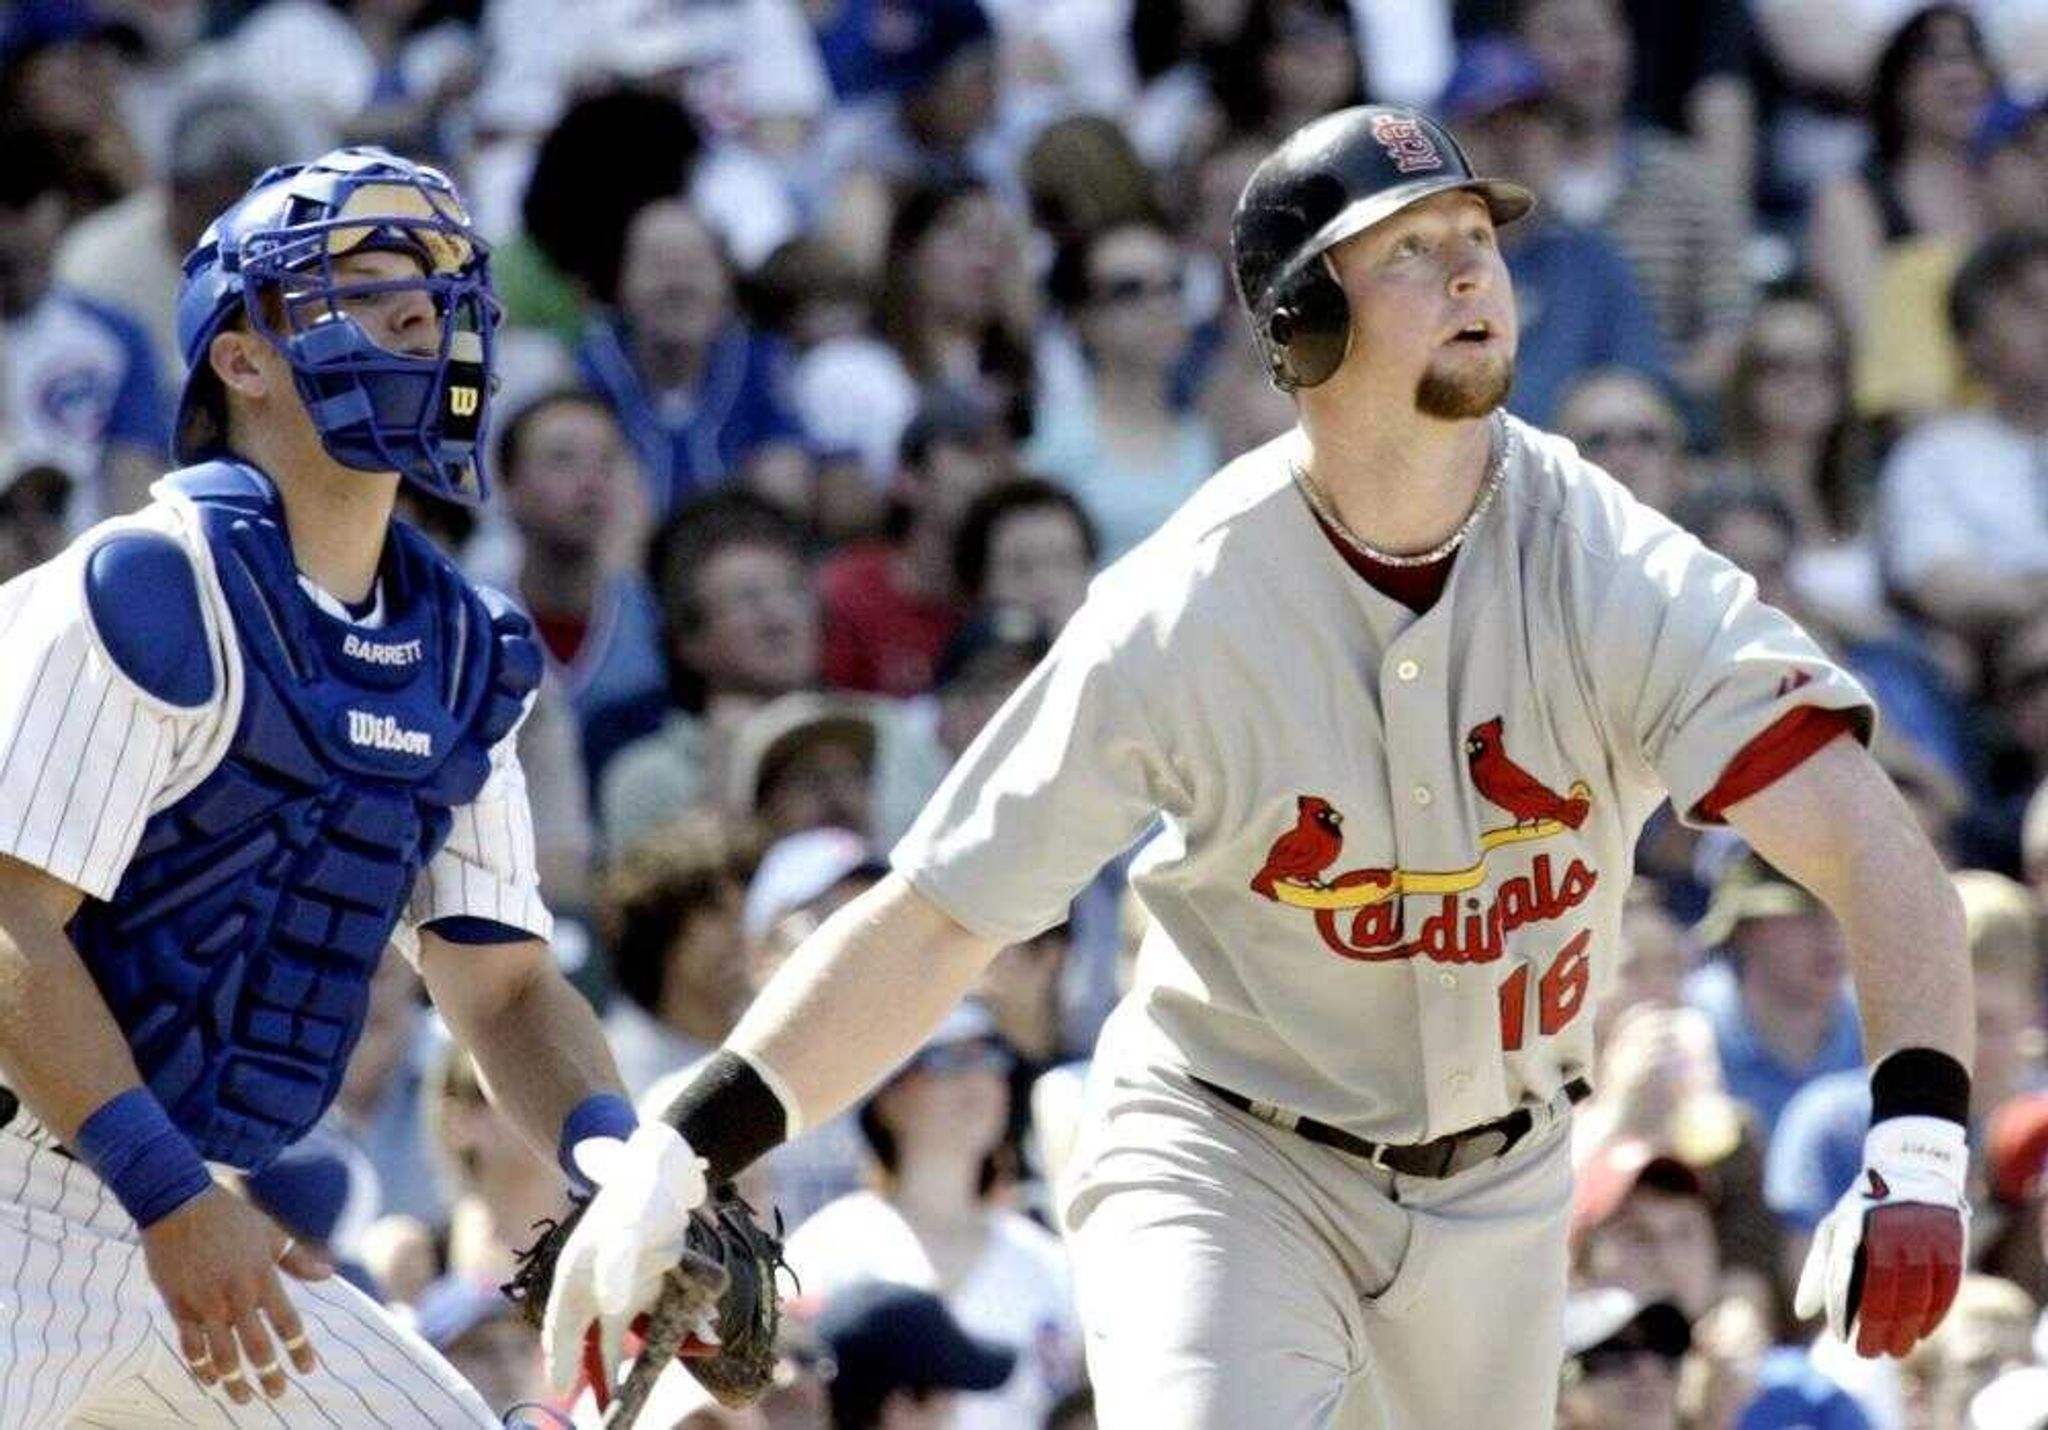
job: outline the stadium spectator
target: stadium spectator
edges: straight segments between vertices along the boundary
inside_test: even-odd
[[[262,76],[266,87],[294,97],[295,103],[326,127],[320,147],[344,143],[375,143],[428,161],[443,157],[454,147],[456,108],[473,93],[480,79],[480,56],[476,38],[468,26],[449,20],[425,0],[272,0],[253,9],[227,40],[228,62],[238,73]]]
[[[971,1000],[957,1008],[910,1063],[886,1080],[863,1107],[858,1121],[881,1172],[878,1191],[857,1192],[820,1210],[792,1236],[787,1249],[791,1265],[805,1285],[831,1303],[847,1287],[876,1278],[936,1293],[969,1332],[1014,1351],[1018,1367],[999,1391],[961,1400],[959,1430],[1038,1430],[1047,1409],[1078,1378],[1080,1345],[1064,1251],[1052,1234],[1002,1204],[996,1194],[1017,1169],[1000,1164],[1009,1110],[1008,1080],[1014,1054],[999,1038],[987,1010]]]
[[[718,815],[701,811],[654,829],[615,853],[598,881],[597,923],[612,982],[619,994],[605,1014],[606,1033],[628,1093],[637,1098],[658,1080],[708,1055],[723,1039],[753,991],[753,978],[741,925],[746,851]]]
[[[990,189],[972,182],[925,182],[909,190],[894,210],[882,262],[878,311],[881,332],[914,383],[922,388],[941,387],[967,393],[1002,415],[1014,434],[1029,432],[1035,389],[1032,349],[1036,305],[1025,254],[1025,237]]]
[[[839,689],[904,697],[925,693],[932,685],[935,662],[965,613],[952,561],[954,542],[965,511],[978,496],[1007,474],[1011,453],[1006,434],[994,415],[971,398],[943,391],[930,394],[905,432],[882,539],[845,547],[822,565],[818,576],[824,619],[822,674],[826,684]]]
[[[616,417],[601,398],[582,388],[555,388],[513,411],[501,430],[496,471],[504,509],[519,539],[518,568],[507,585],[532,616],[552,672],[582,722],[606,707],[658,695],[663,686],[661,614],[636,561],[645,522],[644,491]]]
[[[988,1393],[1008,1380],[1017,1357],[1012,1349],[969,1331],[938,1297],[916,1288],[877,1281],[847,1288],[827,1303],[817,1319],[817,1332],[837,1367],[828,1387],[832,1430],[915,1430],[956,1424],[953,1411],[968,1393]]]
[[[1531,0],[1517,7],[1518,31],[1545,73],[1561,136],[1557,164],[1545,197],[1565,220],[1602,229],[1629,260],[1644,295],[1656,313],[1678,383],[1697,397],[1712,393],[1722,381],[1752,295],[1741,252],[1747,205],[1730,195],[1721,174],[1688,142],[1629,121],[1626,106],[1633,78],[1632,42],[1617,0]]]
[[[926,0],[906,23],[872,24],[865,5],[827,11],[814,24],[820,51],[835,91],[844,102],[828,117],[818,141],[824,200],[838,210],[870,204],[874,192],[926,180],[985,183],[1015,197],[1019,115],[1007,111],[1009,92],[999,84],[994,30],[980,0]]]
[[[1558,1412],[1559,1430],[1679,1430],[1677,1392],[1680,1366],[1692,1344],[1691,1326],[1684,1312],[1667,1301],[1645,1301],[1625,1288],[1604,1285],[1570,1295],[1563,1311],[1565,1360],[1561,1372]]]
[[[1076,114],[1051,123],[1038,136],[1025,156],[1023,176],[1034,227],[1057,247],[1122,224],[1148,221],[1160,210],[1159,181],[1134,150],[1122,127],[1102,114]]]
[[[1623,908],[1622,945],[1617,951],[1614,982],[1593,1011],[1596,1049],[1606,1047],[1621,1017],[1636,1006],[1677,1007],[1691,957],[1684,930],[1665,905],[1655,884],[1640,877],[1631,883]]]
[[[510,331],[549,336],[564,348],[573,348],[583,335],[588,305],[616,301],[627,230],[635,215],[652,202],[688,191],[704,146],[692,120],[675,97],[622,86],[602,89],[578,99],[559,115],[538,146],[518,198],[519,231],[493,253],[494,268]],[[493,4],[493,16],[528,5]],[[614,163],[616,155],[631,151],[631,164]],[[557,13],[565,8],[547,3],[545,10]]]
[[[1490,36],[1465,45],[1437,110],[1454,127],[1478,172],[1512,174],[1538,195],[1538,208],[1526,219],[1497,232],[1515,291],[1519,329],[1511,410],[1539,425],[1553,425],[1562,399],[1584,372],[1608,367],[1633,370],[1655,385],[1666,383],[1663,342],[1628,261],[1598,229],[1563,220],[1545,200],[1554,182],[1561,136],[1548,106],[1549,87],[1543,70],[1525,46],[1509,36]]]
[[[1857,1017],[1846,986],[1846,947],[1834,917],[1805,891],[1753,855],[1744,854],[1722,874],[1705,919],[1692,931],[1701,947],[1724,953],[1688,979],[1686,1000],[1709,1015],[1729,1091],[1749,1108],[1768,1137],[1786,1103],[1801,1086],[1824,1073],[1863,1066]]]
[[[2048,430],[2048,232],[2020,229],[1993,236],[1976,249],[1955,276],[1948,314],[1969,369],[1988,395],[1987,406],[1932,418],[1901,441],[1886,464],[1882,480],[1882,536],[1887,574],[1894,585],[1925,617],[1971,637],[1988,637],[2048,607],[2048,469],[2038,457]]]
[[[882,526],[888,489],[898,474],[904,432],[919,410],[921,393],[895,352],[876,332],[876,291],[840,244],[810,233],[777,248],[749,279],[750,304],[760,321],[790,346],[789,395],[798,419],[814,443],[819,465],[814,524],[820,540],[831,543],[867,537]]]
[[[1977,396],[1945,312],[1955,273],[1969,251],[1969,243],[1957,236],[1931,235],[1901,241],[1887,249],[1878,280],[1873,316],[1856,344],[1854,401],[1860,413],[1894,433],[1933,414],[1971,403]],[[1968,153],[1978,177],[1982,233],[2039,225],[2048,209],[2048,125],[2043,125],[2044,101],[2027,104],[1999,95],[1981,108]]]
[[[723,810],[729,818],[754,821],[770,841],[817,828],[844,828],[866,837],[873,831],[871,790],[878,766],[877,747],[880,737],[873,711],[862,701],[805,691],[779,696],[751,714],[734,732],[721,798]]]
[[[11,432],[18,454],[28,452],[63,470],[74,484],[66,515],[73,534],[98,519],[139,505],[149,482],[166,469],[169,408],[158,384],[157,356],[136,319],[54,282],[50,261],[70,215],[53,139],[9,127],[0,136],[0,244],[0,349],[7,357],[0,379],[0,430]]]
[[[490,1103],[473,1062],[452,1043],[443,1047],[422,1088],[424,1122],[440,1164],[447,1199],[444,1274],[422,1292],[414,1305],[416,1326],[428,1341],[454,1356],[467,1375],[501,1405],[534,1398],[542,1389],[538,1333],[518,1317],[499,1289],[511,1276],[517,1251],[531,1243],[539,1225],[568,1211],[568,1196],[558,1173]]]
[[[1076,494],[1103,540],[1104,560],[1114,560],[1155,530],[1219,464],[1214,435],[1200,414],[1175,410],[1171,400],[1172,374],[1187,346],[1190,332],[1184,294],[1186,262],[1171,234],[1155,224],[1134,222],[1073,241],[1055,259],[1048,282],[1054,301],[1074,327],[1086,370],[1081,390],[1042,402],[1023,461]]]
[[[724,760],[732,735],[748,714],[776,696],[816,685],[820,638],[816,593],[797,532],[777,509],[746,493],[719,493],[680,508],[657,532],[649,551],[649,572],[662,615],[668,685],[665,701],[627,700],[594,716],[588,746],[590,764],[598,773],[600,825],[611,848],[621,847],[637,833],[674,817],[711,791],[723,788]]]
[[[215,82],[187,87],[171,108],[162,176],[70,226],[56,251],[55,272],[59,283],[142,321],[154,345],[164,392],[175,391],[182,381],[186,363],[176,335],[176,304],[182,260],[212,217],[241,196],[261,171],[305,151],[306,144],[277,106],[240,84]]]
[[[1095,526],[1076,498],[1066,488],[1034,477],[1021,477],[991,488],[970,506],[961,524],[952,559],[961,590],[977,605],[1012,606],[1029,610],[1057,632],[1079,608],[1100,556]]]
[[[126,38],[90,0],[18,0],[0,20],[0,115],[49,147],[56,186],[72,216],[85,216],[113,202],[146,182],[147,160],[126,125],[119,99],[119,50]],[[12,161],[29,138],[10,133],[6,151]]]
[[[1869,439],[1849,402],[1847,335],[1833,310],[1817,291],[1794,285],[1766,290],[1742,335],[1720,405],[1721,455],[1726,466],[1768,482],[1788,504],[1796,525],[1791,581],[1803,599],[1839,627],[1858,634],[1876,634],[1891,623],[1870,525],[1874,480]]]
[[[1637,499],[1669,516],[1693,483],[1687,468],[1683,418],[1665,392],[1641,373],[1622,369],[1597,369],[1581,374],[1563,396],[1555,420],[1556,429],[1575,443],[1581,452],[1628,488]]]
[[[1889,322],[1883,308],[1883,289],[1903,279],[1884,273],[1891,261],[1912,261],[1913,245],[1922,240],[1974,241],[1982,219],[1977,175],[1970,161],[1969,144],[1981,110],[1996,90],[1997,79],[1975,19],[1965,4],[1935,4],[1918,9],[1897,28],[1878,56],[1870,83],[1871,153],[1862,168],[1829,184],[1815,199],[1807,241],[1808,265],[1853,332],[1884,330],[1896,341],[1909,341],[1913,334]],[[1885,353],[1875,360],[1896,361],[1896,353]]]
[[[1276,136],[1285,135],[1325,113],[1365,101],[1364,60],[1359,51],[1352,10],[1346,0],[1269,0],[1269,4],[1253,7],[1267,12],[1270,31],[1258,53],[1256,94],[1261,128]]]
[[[754,332],[735,311],[732,274],[718,238],[687,201],[674,198],[651,201],[625,225],[614,310],[592,322],[576,354],[581,376],[610,403],[640,463],[656,514],[664,514],[692,498],[732,482],[743,485],[805,521],[813,505],[811,461],[804,434],[788,402],[786,354],[779,340]]]
[[[1139,88],[1124,121],[1137,150],[1156,172],[1173,173],[1230,131],[1260,130],[1264,126],[1247,115],[1257,83],[1253,70],[1263,29],[1270,22],[1264,6],[1239,0],[1134,0],[1130,8],[1130,49]]]

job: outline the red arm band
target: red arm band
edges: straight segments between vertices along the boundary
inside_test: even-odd
[[[1747,744],[1727,765],[1716,785],[1694,806],[1695,818],[1724,823],[1726,807],[1753,796],[1793,769],[1837,736],[1857,730],[1860,723],[1855,712],[1808,705],[1790,710]]]

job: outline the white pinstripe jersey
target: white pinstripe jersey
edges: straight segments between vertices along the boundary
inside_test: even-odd
[[[191,503],[158,487],[156,501],[133,515],[100,524],[53,560],[0,586],[0,849],[104,901],[116,890],[148,819],[197,788],[226,755],[239,717],[242,686],[239,644],[226,630],[229,609],[213,573],[209,549]],[[167,704],[138,687],[109,658],[93,626],[85,594],[85,562],[101,540],[123,529],[173,537],[193,561],[216,674],[213,700],[193,710]],[[486,918],[546,939],[553,922],[540,894],[525,780],[515,751],[516,727],[492,751],[492,772],[475,801],[455,811],[449,837],[419,878],[391,940],[416,963],[418,927],[452,915]],[[334,615],[347,616],[339,602],[307,584],[308,593]],[[381,617],[375,609],[361,624],[374,629]],[[504,598],[484,593],[496,610]]]

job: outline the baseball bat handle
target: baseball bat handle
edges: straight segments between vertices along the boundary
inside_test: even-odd
[[[665,1272],[661,1290],[649,1313],[643,1332],[643,1344],[623,1382],[618,1387],[601,1423],[607,1430],[631,1430],[664,1369],[675,1360],[692,1333],[712,1313],[728,1279],[724,1268],[693,1252],[685,1251],[681,1263]]]

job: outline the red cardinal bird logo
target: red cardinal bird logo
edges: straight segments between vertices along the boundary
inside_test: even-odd
[[[1297,799],[1298,816],[1296,824],[1273,843],[1260,870],[1250,881],[1251,890],[1276,902],[1275,882],[1281,880],[1320,886],[1322,872],[1334,863],[1342,849],[1342,814],[1322,797],[1303,795]]]
[[[1474,727],[1468,735],[1465,746],[1473,782],[1482,796],[1515,816],[1518,827],[1552,819],[1575,830],[1581,826],[1591,806],[1585,795],[1562,796],[1550,789],[1509,758],[1503,747],[1503,719],[1497,716]]]

